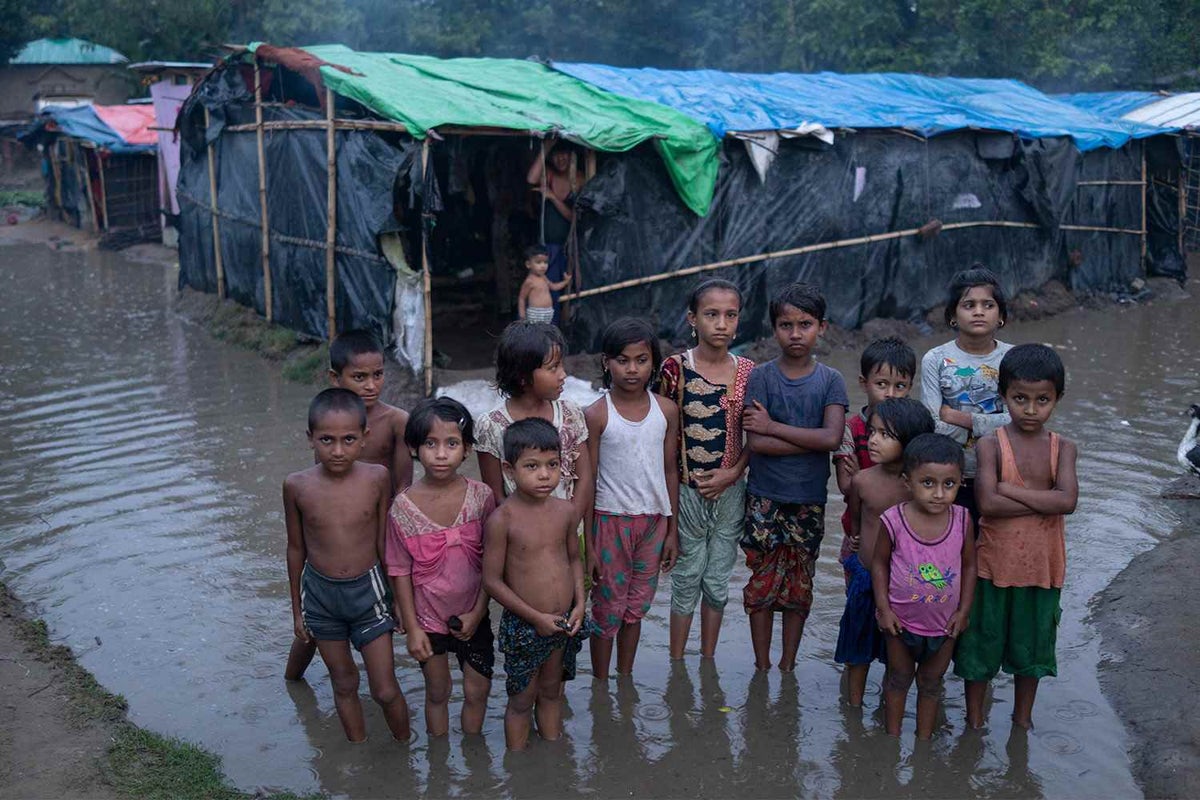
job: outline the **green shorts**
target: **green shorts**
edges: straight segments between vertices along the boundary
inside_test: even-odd
[[[955,657],[954,674],[968,681],[990,681],[1002,669],[1013,676],[1040,678],[1057,675],[1056,650],[1057,629],[1061,618],[1060,589],[1033,587],[997,587],[988,579],[980,578],[977,583],[968,628],[959,638]]]

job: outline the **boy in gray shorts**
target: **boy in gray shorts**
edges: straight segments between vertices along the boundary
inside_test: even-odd
[[[395,678],[391,631],[396,627],[380,566],[392,483],[387,467],[359,462],[368,431],[365,404],[356,394],[340,387],[320,392],[308,407],[308,438],[316,457],[317,465],[287,477],[283,486],[287,540],[287,560],[295,634],[302,641],[314,640],[330,674],[338,714],[348,740],[359,743],[366,740],[365,721],[358,695],[359,673],[350,651],[351,644],[362,653],[372,697],[380,706],[394,738],[406,742],[410,735],[408,707]]]

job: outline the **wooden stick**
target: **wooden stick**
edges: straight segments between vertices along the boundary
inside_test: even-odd
[[[58,157],[58,149],[57,142],[50,148],[50,162],[54,186],[54,196],[55,204],[58,209],[61,219],[62,217],[62,197],[61,174],[61,164]]]
[[[90,168],[86,151],[80,153],[82,159],[85,188],[88,205],[89,215],[93,232],[99,233],[99,226],[96,211],[96,206],[94,192],[90,176]]]
[[[585,153],[585,181],[589,181],[594,178],[597,170],[597,158],[596,151],[589,148]]]
[[[108,199],[108,193],[106,188],[105,167],[103,158],[103,154],[97,151],[98,170],[101,195],[102,229],[107,232],[109,228]]]
[[[1145,144],[1144,139],[1141,148],[1141,179],[1142,183],[1141,202],[1141,227],[1142,231],[1141,242],[1141,268],[1144,274],[1146,267],[1147,245],[1147,187],[1146,183],[1147,173],[1147,168]]]
[[[407,127],[401,123],[367,120],[335,120],[335,127],[339,130],[374,130],[396,132],[408,132]],[[328,120],[276,120],[263,123],[263,129],[268,130],[325,130],[328,126]],[[223,132],[253,132],[258,130],[258,126],[255,122],[224,127]],[[271,104],[263,104],[266,108]]]
[[[1186,220],[1186,185],[1183,165],[1181,165],[1177,180],[1177,211],[1178,217],[1177,244],[1180,256],[1186,258],[1184,254],[1184,232]]]
[[[1096,180],[1094,181],[1077,181],[1076,186],[1143,186],[1145,181],[1114,181]]]
[[[428,256],[427,223],[426,219],[428,196],[423,191],[421,215],[421,235],[424,303],[424,352],[423,357],[425,392],[426,396],[431,396],[433,387],[433,343],[430,264]],[[427,135],[422,142],[422,153],[421,157],[423,185],[427,188],[426,175],[429,157],[429,138]]]
[[[763,262],[773,259],[878,242],[921,234],[921,228],[912,228],[904,230],[809,245],[801,247],[726,260],[687,268],[675,271],[636,278],[560,296],[559,301],[563,302],[592,296],[729,267]],[[943,225],[939,232],[983,227],[1037,229],[1043,227],[1036,223],[1009,221],[975,221],[969,222],[951,223]],[[1079,225],[1060,225],[1061,230],[1104,232],[1140,235],[1142,231]]]
[[[332,342],[336,334],[336,306],[335,302],[336,280],[337,187],[336,148],[336,132],[334,116],[334,93],[326,87],[326,118],[327,132],[326,136],[327,156],[327,221],[326,244],[326,303],[328,340]]]
[[[258,164],[258,183],[261,217],[261,258],[263,277],[265,318],[268,323],[273,322],[273,297],[270,264],[270,239],[267,200],[264,127],[263,117],[260,67],[256,59],[254,70],[256,127]]]
[[[215,156],[215,149],[213,143],[208,143],[207,150],[210,196],[210,211],[212,223],[212,235],[217,285],[217,294],[219,299],[225,299],[225,279],[221,246],[220,227],[218,210]],[[206,132],[210,124],[210,112],[206,107],[204,112]]]

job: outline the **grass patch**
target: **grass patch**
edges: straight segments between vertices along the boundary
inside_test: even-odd
[[[40,208],[44,206],[45,200],[44,193],[39,190],[0,190],[0,206],[24,206],[36,208]]]
[[[289,356],[282,367],[281,372],[285,379],[302,383],[323,383],[329,367],[329,352],[327,342],[322,344],[301,349]]]
[[[46,624],[43,620],[23,618],[19,603],[11,594],[6,585],[0,582],[0,607],[5,615],[15,619],[17,636],[36,659],[55,667],[56,683],[60,690],[65,689],[70,699],[70,722],[82,726],[95,721],[112,722],[124,719],[128,707],[125,699],[104,689],[90,672],[78,665],[70,648],[50,642]]]
[[[126,720],[127,704],[125,699],[104,689],[92,674],[78,664],[69,648],[51,643],[45,621],[27,618],[23,605],[12,594],[4,582],[0,580],[0,615],[14,622],[16,636],[35,659],[51,666],[55,679],[52,685],[69,693],[70,721],[79,726],[102,725],[110,734],[113,742],[100,764],[101,777],[122,797],[156,800],[313,800],[324,796],[315,794],[300,796],[290,793],[243,793],[229,786],[221,770],[221,758],[193,744],[142,729]]]

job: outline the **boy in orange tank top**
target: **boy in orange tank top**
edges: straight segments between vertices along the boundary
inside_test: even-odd
[[[967,725],[977,729],[985,724],[983,708],[988,683],[1002,669],[1015,677],[1013,725],[1032,729],[1032,710],[1040,678],[1057,674],[1055,650],[1061,591],[1065,575],[1065,516],[1075,510],[1078,493],[1075,445],[1044,427],[1064,392],[1065,370],[1059,355],[1045,345],[1029,344],[1013,347],[1004,357],[999,368],[999,389],[1013,421],[978,442],[977,502],[981,517],[977,547],[978,581],[968,629],[959,640],[954,673],[966,681]]]

